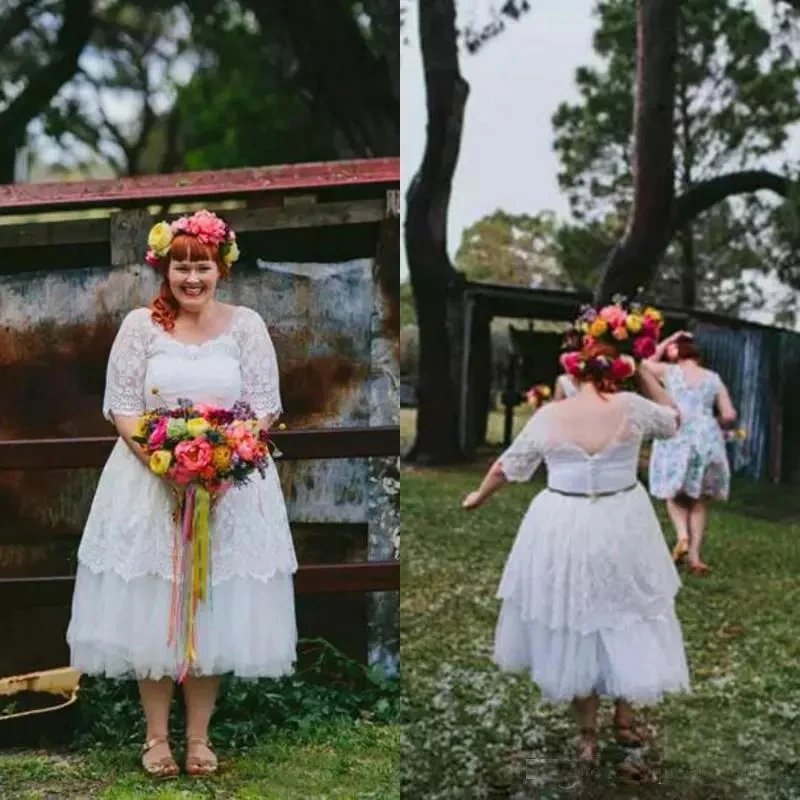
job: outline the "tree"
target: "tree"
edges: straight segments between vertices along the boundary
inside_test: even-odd
[[[92,12],[92,0],[70,0],[55,4],[47,0],[17,0],[14,6],[6,10],[0,18],[0,51],[3,55],[0,71],[0,148],[0,183],[13,183],[16,152],[25,143],[28,126],[42,111],[76,72],[80,55],[91,37],[95,21]],[[54,11],[61,11],[59,23],[55,28],[52,23]]]
[[[406,457],[406,461],[430,464],[452,463],[462,459],[459,433],[457,348],[458,334],[453,328],[452,304],[459,301],[464,278],[451,264],[446,248],[448,211],[453,177],[457,163],[469,86],[460,73],[458,41],[462,36],[469,50],[474,51],[500,31],[497,27],[489,31],[492,24],[460,32],[456,28],[455,0],[427,0],[418,4],[417,12],[425,81],[428,131],[422,162],[408,188],[405,225],[406,253],[419,326],[420,359],[417,426],[415,442]],[[517,18],[528,8],[528,2],[506,2],[499,10],[489,9],[496,19]],[[401,19],[405,20],[409,5],[401,5]],[[479,31],[476,38],[469,31]]]
[[[786,34],[779,29],[772,42],[755,15],[740,3],[727,0],[688,0],[679,5],[664,5],[666,28],[651,31],[653,45],[674,45],[678,68],[669,67],[663,77],[674,81],[671,130],[676,168],[671,191],[690,197],[693,188],[729,169],[749,167],[760,158],[779,149],[786,140],[788,126],[800,117],[800,109],[796,102],[796,87],[800,71]],[[634,154],[631,124],[637,61],[630,34],[636,27],[636,9],[624,0],[604,0],[596,7],[600,22],[594,41],[595,49],[604,62],[600,69],[582,68],[575,73],[582,101],[575,105],[562,104],[553,117],[557,148],[563,165],[558,180],[568,193],[572,207],[578,218],[592,219],[612,213],[623,216],[632,205],[633,178],[631,161]],[[675,227],[682,253],[684,305],[695,305],[697,266],[690,220]],[[651,132],[663,141],[667,130]],[[639,100],[644,100],[649,88],[642,86]]]

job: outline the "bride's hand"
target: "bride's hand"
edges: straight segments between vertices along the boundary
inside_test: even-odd
[[[466,510],[473,510],[477,508],[485,502],[479,491],[473,491],[466,496],[462,503],[462,508]]]

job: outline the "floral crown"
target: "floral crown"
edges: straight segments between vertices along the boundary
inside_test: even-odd
[[[590,376],[614,384],[626,383],[634,376],[638,362],[653,355],[663,327],[663,315],[656,309],[636,302],[628,303],[624,297],[616,296],[610,304],[599,309],[584,305],[579,316],[564,338],[560,362],[566,373],[581,379]],[[598,345],[611,346],[618,355],[614,357],[596,352]]]
[[[145,257],[146,263],[152,266],[160,266],[169,253],[175,236],[181,234],[193,236],[204,244],[217,246],[222,263],[229,267],[239,259],[239,251],[235,234],[230,225],[208,210],[200,210],[189,216],[183,216],[170,223],[163,221],[153,226],[148,235],[148,246]]]

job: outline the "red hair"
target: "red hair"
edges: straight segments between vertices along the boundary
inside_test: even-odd
[[[591,382],[599,393],[614,393],[618,391],[618,384],[611,376],[610,364],[603,368],[597,359],[603,358],[612,363],[619,355],[618,350],[610,344],[602,342],[596,342],[591,347],[582,349],[582,357],[586,363],[587,367],[577,378],[579,382],[584,383]]]
[[[168,255],[161,259],[158,269],[163,278],[159,293],[150,303],[151,315],[153,321],[169,333],[174,329],[180,306],[169,286],[168,275],[169,264],[172,260],[183,262],[199,263],[205,261],[212,261],[217,264],[221,278],[228,277],[229,269],[219,256],[219,247],[203,243],[193,236],[186,234],[177,234],[172,241]]]
[[[702,358],[696,344],[693,339],[685,336],[681,336],[674,342],[677,352],[675,361],[679,362],[685,360],[693,360],[698,364],[702,364]]]

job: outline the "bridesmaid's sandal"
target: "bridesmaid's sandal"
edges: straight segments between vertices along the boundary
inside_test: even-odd
[[[598,761],[598,745],[597,732],[596,728],[580,728],[580,739],[578,761],[579,765],[583,767],[593,767],[597,765]]]
[[[208,739],[199,737],[187,737],[186,754],[186,761],[185,766],[187,775],[191,777],[208,777],[216,774],[218,770],[218,761]],[[203,756],[191,752],[199,750],[207,752]]]
[[[688,564],[688,569],[691,574],[698,576],[706,576],[711,572],[711,568],[706,564],[702,562],[697,562]]]
[[[679,539],[672,551],[672,558],[674,563],[679,564],[685,559],[689,551],[688,540],[684,539]]]
[[[646,781],[652,777],[652,771],[641,761],[627,758],[619,764],[618,770],[621,777],[625,780],[637,783],[641,783]]]
[[[161,780],[173,779],[178,777],[180,773],[180,769],[174,758],[169,750],[169,743],[167,737],[155,737],[146,741],[142,747],[141,763],[144,770],[150,777]],[[159,745],[167,745],[168,754],[158,759],[152,758],[148,758],[148,754]]]

